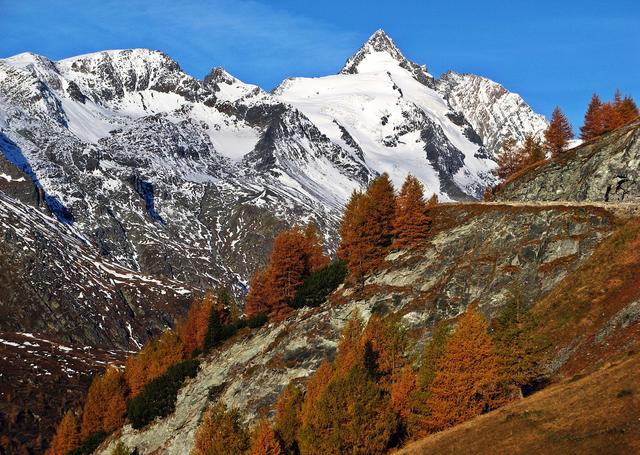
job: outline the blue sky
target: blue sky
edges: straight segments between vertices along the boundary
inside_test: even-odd
[[[472,1],[363,1],[329,0],[309,1],[181,0],[129,1],[97,0],[0,0],[0,58],[31,50],[55,59],[106,49],[141,47],[163,50],[177,61],[185,71],[200,78],[215,66],[222,66],[240,79],[271,89],[287,76],[320,76],[337,72],[345,61],[374,30],[384,28],[409,59],[426,64],[435,76],[450,69],[486,76],[521,94],[535,110],[548,116],[557,103],[566,112],[577,131],[589,98],[594,91],[609,99],[617,87],[640,100],[640,0]]]

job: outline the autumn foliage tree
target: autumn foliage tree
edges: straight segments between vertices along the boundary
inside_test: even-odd
[[[393,241],[393,220],[395,213],[396,200],[393,185],[389,177],[386,173],[372,181],[365,193],[354,192],[345,208],[341,224],[341,242],[338,249],[338,257],[346,261],[348,266],[350,277],[358,282],[362,283],[365,275],[375,269],[386,255]]]
[[[83,439],[94,433],[101,432],[110,432],[122,425],[125,419],[126,409],[126,398],[127,392],[123,374],[117,367],[109,366],[103,374],[95,376],[87,394],[82,417],[81,435]]]
[[[487,331],[488,327],[487,322],[473,309],[468,309],[459,320],[458,327],[448,341],[432,382],[427,403],[430,413],[429,425],[432,430],[438,431],[460,423],[484,412],[492,406],[500,379],[499,359],[496,354],[493,342]]]
[[[304,400],[304,396],[300,389],[293,384],[289,384],[282,392],[276,404],[276,414],[274,424],[274,428],[286,454],[298,454],[297,432],[300,427],[301,423],[302,404]]]
[[[393,221],[393,229],[394,241],[393,246],[396,248],[407,248],[415,245],[427,238],[430,225],[430,219],[427,213],[427,208],[424,198],[423,184],[415,177],[409,174],[405,180],[396,201],[395,211]]]
[[[248,455],[283,455],[284,452],[275,432],[267,420],[261,420],[256,429],[252,444],[248,452]]]
[[[191,305],[185,318],[177,323],[177,332],[183,346],[184,358],[188,357],[195,351],[203,348],[209,324],[210,316],[216,302],[216,295],[211,291],[205,294],[201,301],[196,301]]]
[[[518,146],[515,140],[509,139],[503,143],[501,152],[498,157],[497,163],[498,165],[495,171],[496,175],[501,179],[506,179],[517,172],[532,164],[545,159],[545,154],[543,146],[535,136],[527,134],[522,145]]]
[[[573,138],[573,132],[570,123],[559,107],[556,107],[553,112],[549,125],[544,133],[545,141],[545,147],[553,156],[557,156],[562,153],[568,144],[569,140]]]
[[[58,425],[56,432],[52,440],[46,453],[48,455],[67,455],[67,453],[79,447],[81,440],[78,426],[78,422],[73,411],[68,410]]]
[[[185,350],[179,336],[172,330],[167,330],[162,333],[158,339],[151,341],[145,345],[141,351],[135,355],[131,356],[127,359],[125,371],[125,380],[132,396],[137,395],[149,381],[165,373],[170,366],[184,359]]]
[[[521,288],[516,286],[510,293],[510,298],[500,313],[492,323],[493,337],[499,359],[503,385],[507,388],[506,392],[514,388],[517,396],[522,396],[522,388],[541,378],[543,370],[541,363],[546,342],[541,336],[537,334],[538,321],[535,315],[530,312],[525,304]]]
[[[206,412],[203,420],[195,435],[194,446],[191,453],[193,455],[216,455],[239,454],[243,453],[250,447],[250,442],[248,433],[242,421],[239,413],[234,409],[228,410],[225,405],[220,403],[210,407]]]
[[[265,270],[257,273],[252,281],[245,310],[247,316],[262,313],[266,314],[270,319],[281,320],[287,317],[293,310],[289,304],[294,298],[297,291],[304,281],[311,273],[328,264],[329,258],[324,254],[320,237],[315,227],[309,225],[304,228],[296,227],[279,234],[274,241],[273,247],[268,266]]]
[[[580,130],[582,140],[590,140],[615,129],[625,125],[637,118],[640,113],[633,99],[629,96],[622,97],[619,91],[617,90],[613,100],[609,102],[602,102],[597,94],[593,94],[584,118],[584,123]]]

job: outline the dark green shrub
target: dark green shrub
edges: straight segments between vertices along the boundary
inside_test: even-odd
[[[268,319],[266,315],[262,313],[257,313],[246,320],[246,323],[249,328],[253,328],[253,329],[261,327],[268,321]]]
[[[211,310],[208,323],[207,331],[205,335],[204,346],[205,351],[209,350],[221,341],[222,331],[222,326],[218,312],[218,311],[214,306]]]
[[[199,360],[191,359],[172,365],[163,375],[156,378],[149,382],[138,395],[129,401],[127,410],[129,419],[134,429],[139,429],[151,422],[157,417],[164,417],[175,411],[175,404],[178,392],[187,377],[195,377],[198,371],[199,365]]]
[[[68,452],[67,455],[89,455],[93,453],[97,448],[107,437],[109,433],[103,432],[98,432],[90,434],[83,442],[81,446],[73,450]]]
[[[295,297],[289,304],[292,308],[312,307],[316,307],[323,303],[326,299],[344,280],[347,274],[347,267],[345,262],[341,260],[334,260],[331,263],[308,276],[298,290]]]

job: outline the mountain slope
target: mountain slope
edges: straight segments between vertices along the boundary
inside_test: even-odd
[[[423,454],[427,453],[450,454],[495,454],[499,453],[520,454],[547,454],[570,453],[575,454],[638,453],[640,449],[640,391],[637,380],[640,373],[640,358],[637,354],[630,358],[580,379],[567,381],[497,410],[415,443],[396,453],[401,454]]]
[[[317,368],[322,358],[334,356],[341,329],[352,313],[357,310],[365,320],[372,314],[398,313],[419,349],[429,338],[439,320],[453,320],[472,304],[488,317],[494,316],[507,301],[508,290],[519,283],[531,283],[524,290],[524,300],[536,310],[541,304],[541,327],[558,327],[549,339],[553,341],[547,353],[549,377],[553,380],[578,373],[587,373],[637,347],[638,313],[633,303],[637,296],[629,294],[606,306],[602,300],[559,298],[551,311],[546,306],[547,296],[562,295],[572,283],[582,283],[584,271],[601,262],[601,249],[618,240],[626,221],[599,207],[569,207],[561,205],[542,207],[461,204],[440,206],[434,216],[436,222],[432,238],[414,250],[392,253],[381,271],[368,279],[362,292],[352,288],[340,289],[320,308],[300,310],[286,321],[275,323],[254,332],[246,331],[206,357],[200,373],[181,390],[174,413],[140,430],[133,430],[128,424],[98,451],[107,455],[118,439],[141,453],[188,453],[204,410],[210,402],[218,400],[240,409],[249,421],[272,409],[279,393],[290,380],[303,381]],[[619,278],[618,269],[607,270],[602,279],[622,281],[627,287],[633,284],[633,274]],[[564,310],[573,311],[574,303],[583,309],[573,318],[562,317]],[[581,332],[582,336],[562,337],[557,334]],[[616,291],[605,287],[604,294],[613,297]],[[640,236],[636,222],[632,230],[636,239]],[[602,348],[595,356],[594,345]]]

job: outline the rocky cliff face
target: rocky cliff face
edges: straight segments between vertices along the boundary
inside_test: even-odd
[[[283,323],[269,325],[253,333],[246,332],[206,358],[198,376],[186,384],[179,394],[175,413],[137,432],[127,425],[98,451],[107,455],[118,439],[141,453],[187,454],[204,409],[210,401],[220,400],[241,410],[247,419],[252,420],[262,411],[271,409],[280,391],[290,380],[303,379],[315,370],[323,357],[333,357],[341,327],[355,310],[366,319],[372,314],[400,313],[404,324],[420,346],[427,340],[434,325],[441,320],[448,320],[462,313],[468,305],[474,304],[487,316],[493,316],[507,300],[507,290],[524,283],[524,301],[533,306],[553,290],[572,280],[572,275],[586,265],[594,253],[616,230],[619,222],[613,214],[601,208],[556,206],[534,207],[491,206],[471,204],[439,207],[435,217],[434,236],[419,249],[391,253],[380,273],[368,279],[363,290],[340,289],[321,308],[302,310]],[[549,371],[556,371],[580,351],[574,346],[567,352],[564,339],[551,349]],[[585,336],[584,344],[589,345],[593,341]]]
[[[640,198],[640,123],[636,122],[627,126],[565,152],[561,157],[553,159],[512,178],[498,187],[495,193],[496,200],[511,200],[530,201],[539,200],[554,201],[559,200],[615,202],[637,202]]]

